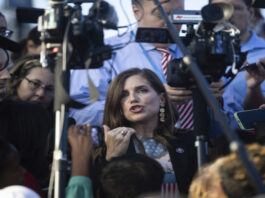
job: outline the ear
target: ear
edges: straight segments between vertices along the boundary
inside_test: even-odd
[[[142,17],[143,13],[142,12],[142,8],[141,10],[140,5],[132,4],[132,7],[134,15],[137,21],[139,21]]]
[[[165,93],[161,93],[160,96],[160,106],[165,106],[166,100]]]

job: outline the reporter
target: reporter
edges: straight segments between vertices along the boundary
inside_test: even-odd
[[[125,155],[132,153],[145,153],[152,158],[157,160],[163,167],[166,172],[164,183],[176,183],[181,193],[186,193],[192,177],[196,169],[196,155],[193,135],[187,131],[184,133],[174,128],[176,117],[174,109],[168,97],[165,89],[162,83],[156,75],[151,71],[147,69],[142,69],[134,68],[120,73],[112,82],[108,90],[103,118],[106,147],[106,153],[104,147],[97,149],[98,156],[103,155],[107,161],[114,157]]]

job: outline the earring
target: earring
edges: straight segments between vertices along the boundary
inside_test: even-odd
[[[160,110],[160,122],[165,122],[165,110],[164,106],[161,105]]]

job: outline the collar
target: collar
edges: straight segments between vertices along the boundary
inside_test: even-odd
[[[262,48],[263,50],[265,47],[265,42],[262,38],[258,37],[256,33],[252,30],[250,31],[251,35],[250,39],[245,43],[241,44],[241,52],[247,52],[258,49]]]

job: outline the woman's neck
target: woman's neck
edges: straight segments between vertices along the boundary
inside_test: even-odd
[[[156,127],[156,124],[152,123],[154,122],[149,122],[147,123],[140,123],[142,124],[138,123],[133,125],[132,128],[134,128],[136,132],[136,135],[139,137],[153,137],[154,135],[154,131]],[[156,121],[155,123],[157,123]]]

